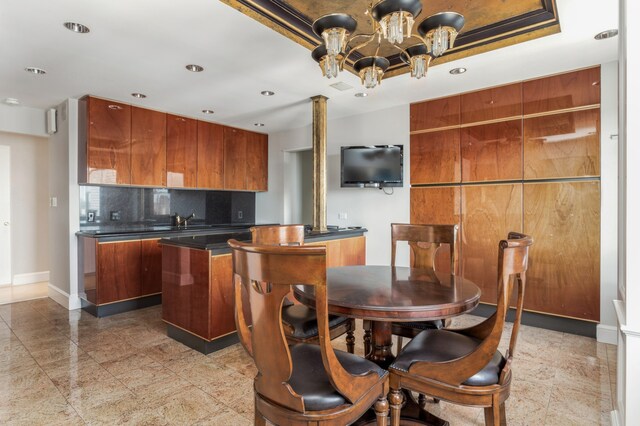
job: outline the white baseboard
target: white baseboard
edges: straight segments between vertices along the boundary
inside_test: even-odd
[[[76,294],[72,296],[60,289],[50,284],[48,286],[48,296],[53,300],[67,309],[72,310],[81,308],[81,304],[80,299]]]
[[[49,281],[49,271],[43,271],[41,272],[37,272],[21,274],[17,274],[13,276],[12,285],[23,285],[36,283]]]
[[[623,426],[623,424],[619,416],[619,412],[618,410],[614,410],[610,412],[611,418],[611,422],[612,426]]]
[[[603,343],[611,344],[613,345],[617,345],[617,340],[618,332],[616,327],[607,325],[598,324],[596,332],[597,334],[597,341]]]

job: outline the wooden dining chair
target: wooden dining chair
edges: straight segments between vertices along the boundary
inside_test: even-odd
[[[457,252],[456,248],[458,225],[439,225],[403,224],[393,223],[391,227],[391,266],[396,266],[397,243],[401,241],[407,241],[411,251],[410,267],[415,268],[428,269],[435,274],[436,253],[443,244],[448,244],[450,255],[450,273],[455,274],[457,262]],[[401,322],[392,324],[392,334],[397,336],[397,346],[399,352],[402,347],[403,337],[412,338],[425,329],[443,328],[444,320],[435,320],[437,321]],[[365,353],[369,353],[370,347],[370,326],[368,322],[364,324],[365,336],[364,342]]]
[[[389,368],[390,378],[391,426],[399,426],[401,405],[404,395],[402,389],[426,394],[435,398],[463,405],[485,407],[485,424],[490,425],[506,425],[504,401],[509,397],[512,374],[511,367],[522,314],[529,247],[534,243],[531,237],[523,234],[510,232],[507,239],[499,242],[497,293],[498,297],[496,311],[491,317],[472,327],[464,329],[425,330],[408,343]],[[517,291],[516,313],[507,352],[503,356],[498,349],[514,287]]]
[[[229,240],[233,258],[236,324],[241,343],[253,358],[258,371],[254,381],[255,405],[255,425],[265,425],[267,420],[276,425],[344,425],[352,423],[374,405],[378,425],[387,426],[389,407],[386,397],[388,389],[388,373],[372,362],[353,354],[332,349],[330,338],[326,282],[326,246],[264,246],[241,243],[235,240]],[[293,285],[310,285],[314,288],[319,345],[303,343],[290,345],[284,334],[281,305]],[[247,293],[249,307],[253,320],[251,329],[246,322],[243,292]]]
[[[296,303],[292,293],[289,293],[283,305],[282,312],[285,334],[290,343],[317,343],[319,338],[316,314],[315,310],[304,305]],[[300,246],[304,244],[304,225],[266,225],[251,227],[252,243],[262,245],[287,245]],[[355,340],[354,334],[355,328],[355,319],[334,315],[329,315],[329,323],[331,340],[346,334],[347,351],[354,354]]]

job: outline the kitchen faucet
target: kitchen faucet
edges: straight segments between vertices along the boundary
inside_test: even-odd
[[[184,225],[184,228],[185,227],[189,226],[187,221],[193,218],[195,218],[195,212],[191,212],[193,213],[187,217],[183,218],[176,212],[174,216],[173,215],[173,220],[174,226],[180,227],[180,226]]]

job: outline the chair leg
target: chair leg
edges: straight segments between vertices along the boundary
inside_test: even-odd
[[[376,418],[377,422],[377,426],[388,426],[389,407],[389,403],[386,397],[382,396],[376,401],[375,407]]]
[[[404,395],[401,390],[395,389],[391,389],[389,393],[389,397],[391,417],[391,426],[398,426],[400,423],[400,417],[401,411]]]
[[[494,401],[494,404],[490,407],[485,407],[484,411],[485,417],[485,426],[506,426],[506,412],[504,403],[497,405],[497,401]]]
[[[363,322],[364,334],[363,340],[364,344],[364,356],[367,357],[371,351],[372,347],[371,344],[372,340],[371,327],[371,321],[366,320]]]
[[[355,342],[354,331],[350,329],[347,333],[346,341],[347,349],[349,353],[353,354],[355,349]]]
[[[259,410],[255,410],[254,419],[254,425],[257,426],[266,426],[266,419],[257,411]]]
[[[403,341],[403,337],[401,336],[397,336],[397,345],[396,356],[399,355],[402,348]]]

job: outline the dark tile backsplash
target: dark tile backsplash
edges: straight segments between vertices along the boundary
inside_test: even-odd
[[[80,186],[80,227],[91,226],[125,227],[142,225],[151,226],[171,225],[171,216],[177,213],[181,216],[186,217],[195,212],[195,218],[189,221],[193,224],[253,224],[255,220],[255,193],[244,192],[192,190],[98,186]],[[88,219],[93,216],[93,223]]]

